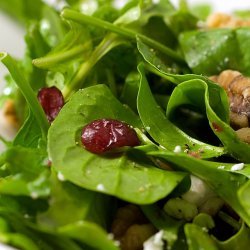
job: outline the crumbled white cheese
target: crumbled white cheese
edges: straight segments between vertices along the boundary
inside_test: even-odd
[[[98,184],[97,186],[97,190],[101,191],[105,191],[105,188],[103,184]]]
[[[110,232],[107,236],[109,240],[114,240],[114,234],[111,233]]]
[[[144,242],[143,246],[143,250],[163,250],[164,245],[163,238],[163,230],[160,231],[151,237],[146,241]]]
[[[185,200],[198,206],[198,207],[202,205],[208,198],[213,196],[215,195],[211,188],[202,180],[199,178],[195,176],[191,175],[191,185],[190,190],[182,195],[181,197]]]
[[[244,167],[244,163],[238,163],[240,164],[236,164],[231,167],[231,171],[238,171],[243,169]]]
[[[181,151],[181,146],[177,145],[174,149],[174,153],[181,153],[182,149]]]
[[[218,166],[218,169],[224,169],[226,167],[222,165],[223,166]]]
[[[146,127],[145,127],[147,131],[150,131],[151,128],[148,126]]]
[[[65,179],[64,175],[60,172],[58,172],[57,176],[58,180],[63,181],[65,181]]]
[[[39,195],[35,192],[31,192],[30,196],[31,196],[32,199],[37,199]]]
[[[159,4],[160,2],[160,0],[153,0],[153,2],[152,0],[153,4]]]

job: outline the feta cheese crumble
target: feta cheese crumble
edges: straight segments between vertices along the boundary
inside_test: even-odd
[[[174,153],[181,153],[181,146],[177,145],[174,149]]]
[[[163,230],[160,231],[151,237],[146,241],[144,242],[143,246],[143,250],[163,250],[164,245],[163,238]]]
[[[65,181],[65,179],[64,175],[60,172],[58,172],[57,176],[58,180],[63,181]]]
[[[218,169],[225,169],[225,166],[218,166]]]
[[[98,184],[97,186],[97,190],[100,191],[105,191],[105,188],[103,184]]]
[[[231,171],[238,171],[243,169],[244,167],[244,163],[238,163],[240,164],[236,164],[231,167]]]

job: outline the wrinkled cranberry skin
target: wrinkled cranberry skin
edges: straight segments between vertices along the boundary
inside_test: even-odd
[[[60,90],[54,86],[50,87],[45,87],[39,90],[38,95],[38,99],[46,115],[49,122],[52,122],[56,117],[63,106],[64,104],[64,99],[62,94]]]
[[[127,124],[123,122],[117,120],[111,119],[98,119],[100,120],[95,120],[84,127],[82,131],[82,137],[81,135],[82,142],[85,148],[89,151],[96,154],[101,154],[114,149],[125,146],[137,146],[141,144],[134,129]]]

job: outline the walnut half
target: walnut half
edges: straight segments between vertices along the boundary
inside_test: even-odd
[[[249,127],[250,111],[250,78],[243,76],[240,72],[231,70],[224,70],[217,76],[213,76],[209,78],[224,88],[228,96],[230,105],[230,123],[233,128],[238,129],[244,127]]]

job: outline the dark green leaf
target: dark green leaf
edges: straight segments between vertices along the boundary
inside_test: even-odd
[[[7,1],[3,0],[0,0],[0,9],[4,11],[19,21],[24,23],[31,19],[39,19],[41,16],[41,10],[44,5],[42,1],[40,0],[11,0]]]
[[[202,250],[200,249],[209,250],[219,250],[215,242],[209,235],[209,234],[204,231],[203,230],[202,228],[194,224],[186,224],[184,228],[186,237],[187,237],[187,241],[189,248],[187,249],[192,250]]]
[[[106,155],[102,156],[93,154],[85,150],[81,144],[81,130],[85,125],[94,120],[102,118],[111,118],[124,121],[136,128],[141,128],[142,125],[138,117],[128,108],[124,106],[117,100],[112,95],[109,89],[104,85],[97,85],[77,92],[63,108],[57,118],[52,125],[49,132],[49,153],[55,169],[63,174],[66,180],[68,180],[79,186],[92,190],[97,191],[116,196],[122,199],[139,204],[147,204],[152,203],[164,197],[172,191],[184,177],[183,173],[166,172],[156,168],[150,163],[143,163],[126,152],[119,155]]]
[[[39,127],[35,118],[33,114],[30,111],[29,115],[23,125],[18,132],[13,142],[13,145],[16,146],[18,145],[24,147],[33,148],[37,148],[39,144],[39,142],[42,137],[42,133],[40,127]]]
[[[250,162],[250,158],[249,154],[250,146],[240,140],[235,132],[228,123],[229,117],[229,110],[228,103],[225,91],[222,88],[215,84],[196,79],[184,82],[176,87],[171,96],[168,104],[167,113],[168,117],[174,117],[174,111],[177,107],[182,105],[187,104],[197,107],[197,108],[205,110],[210,126],[213,130],[216,135],[221,141],[225,147],[226,151],[233,155],[237,159],[244,162]]]
[[[102,228],[95,224],[90,222],[84,221],[79,221],[79,222],[72,224],[59,228],[59,233],[79,241],[94,248],[94,249],[101,250],[117,250],[119,249],[117,243],[110,239],[107,234]]]
[[[193,72],[199,74],[203,74],[208,76],[212,75],[217,74],[226,69],[230,69],[237,70],[246,75],[250,75],[249,66],[249,51],[248,42],[250,38],[250,29],[246,27],[245,28],[231,29],[214,29],[207,31],[196,31],[184,33],[181,35],[179,41],[187,62],[190,68],[192,68]]]
[[[147,82],[144,71],[142,65],[139,66],[139,71],[141,75],[141,79],[137,102],[139,115],[143,123],[145,128],[152,138],[158,143],[162,146],[171,151],[173,151],[177,145],[181,146],[183,152],[187,144],[192,152],[197,152],[201,150],[205,152],[200,156],[205,158],[209,157],[218,156],[224,153],[222,148],[212,146],[201,142],[190,137],[168,120],[167,118],[157,104],[153,97]]]
[[[15,195],[21,195],[30,196],[35,199],[41,197],[45,197],[49,195],[50,191],[50,186],[48,180],[49,173],[48,166],[46,166],[46,154],[43,150],[39,149],[24,148],[19,146],[14,147],[10,147],[4,154],[5,158],[5,167],[10,174],[4,178],[1,178],[0,183],[0,193],[4,194]]]
[[[110,204],[112,203],[111,198],[102,194],[94,192],[89,191],[78,187],[69,182],[63,180],[63,176],[60,172],[56,177],[54,172],[50,179],[51,183],[51,192],[49,200],[50,206],[48,210],[43,213],[39,214],[38,219],[38,224],[55,230],[59,227],[82,220],[88,220],[97,223],[104,228],[107,228],[107,217],[107,212],[112,211]],[[58,180],[59,177],[61,180]]]
[[[43,138],[45,139],[47,135],[47,131],[49,126],[47,119],[43,110],[37,99],[37,98],[31,87],[23,75],[22,72],[16,63],[12,58],[12,57],[5,53],[0,53],[0,60],[8,69],[12,77],[13,78],[20,89],[28,104],[29,104],[30,110],[31,110],[39,125],[43,134]]]

